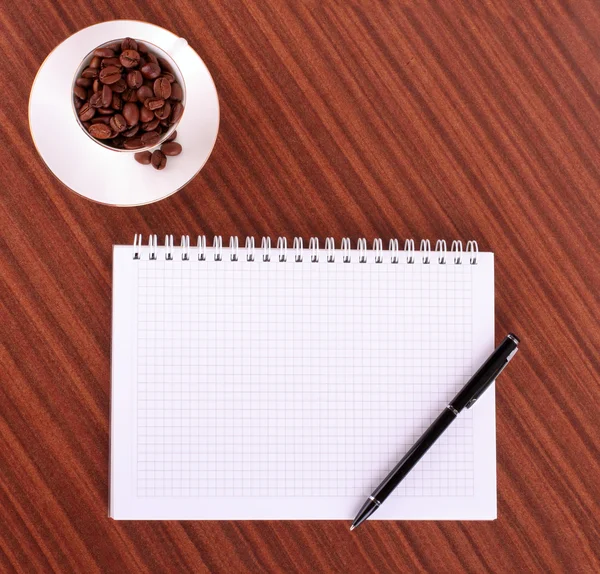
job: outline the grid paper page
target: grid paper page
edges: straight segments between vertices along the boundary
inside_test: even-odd
[[[231,261],[225,248],[222,261],[215,261],[209,249],[207,261],[181,261],[181,257],[133,260],[131,248],[115,249],[115,299],[126,300],[127,318],[115,318],[115,335],[123,330],[129,352],[127,377],[114,376],[113,385],[128,385],[127,396],[122,401],[124,424],[113,425],[112,446],[127,435],[128,459],[123,465],[113,456],[113,489],[121,492],[119,507],[112,500],[112,516],[129,518],[353,518],[360,505],[447,404],[493,348],[493,279],[492,254],[481,254],[478,265],[423,263],[376,264],[372,252],[365,263],[340,261],[279,260]],[[495,518],[494,393],[487,393],[475,410],[465,410],[372,518]],[[122,272],[128,279],[121,292],[117,275]]]

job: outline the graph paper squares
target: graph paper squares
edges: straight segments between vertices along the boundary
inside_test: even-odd
[[[258,497],[367,496],[440,412],[473,372],[473,270],[467,265],[410,265],[277,261],[142,261],[138,263],[137,435],[137,495],[142,497],[177,496]],[[465,411],[395,492],[394,496],[469,496],[474,490],[473,418]]]

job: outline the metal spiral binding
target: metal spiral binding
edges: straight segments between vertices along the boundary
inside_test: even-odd
[[[411,265],[419,260],[421,264],[428,265],[436,262],[440,265],[446,265],[448,261],[447,241],[441,239],[436,241],[433,252],[430,240],[424,239],[420,241],[418,250],[415,249],[415,240],[405,239],[402,259],[399,239],[390,239],[387,252],[383,248],[383,240],[375,238],[369,251],[366,238],[358,238],[356,245],[356,251],[352,252],[352,243],[350,238],[342,238],[340,247],[342,263],[351,263],[354,257],[356,262],[364,264],[370,261],[379,264],[387,262],[393,264],[405,263]],[[306,261],[310,263],[319,263],[323,252],[323,263],[336,263],[335,239],[331,237],[326,238],[324,249],[320,249],[319,239],[314,237],[310,238],[308,248],[304,248],[303,238],[297,237],[293,239],[293,261],[300,264]],[[464,250],[462,241],[453,240],[450,249],[450,262],[456,265],[463,265],[467,260],[469,265],[477,265],[479,258],[478,243],[472,240],[468,241]],[[165,261],[173,261],[180,258],[181,261],[191,261],[190,236],[182,235],[180,247],[176,249],[173,235],[165,235],[164,247],[160,252]],[[245,246],[241,251],[238,236],[231,236],[229,241],[228,256],[230,261],[235,262],[245,258],[245,262],[256,262],[257,256],[254,237],[246,237]],[[133,260],[140,260],[147,257],[148,260],[157,260],[159,256],[158,236],[154,233],[148,237],[147,250],[143,244],[143,235],[135,234],[133,242]],[[197,236],[197,260],[201,262],[208,261],[209,257],[216,262],[223,261],[223,242],[221,236],[215,236],[211,248],[207,247],[206,236]],[[278,262],[288,262],[288,242],[286,237],[278,237],[276,245]],[[263,262],[271,262],[271,237],[262,237],[260,250]]]

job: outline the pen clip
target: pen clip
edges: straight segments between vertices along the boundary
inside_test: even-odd
[[[504,363],[494,375],[495,376],[491,377],[489,383],[482,387],[469,401],[465,406],[468,410],[475,404],[478,399],[483,393],[496,379],[506,367],[510,361],[514,356],[518,350],[518,347],[515,347],[511,353],[507,357]]]

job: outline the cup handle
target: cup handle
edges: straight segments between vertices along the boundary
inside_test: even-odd
[[[178,53],[188,46],[187,39],[179,37],[170,48],[166,50],[170,57],[175,59]]]

